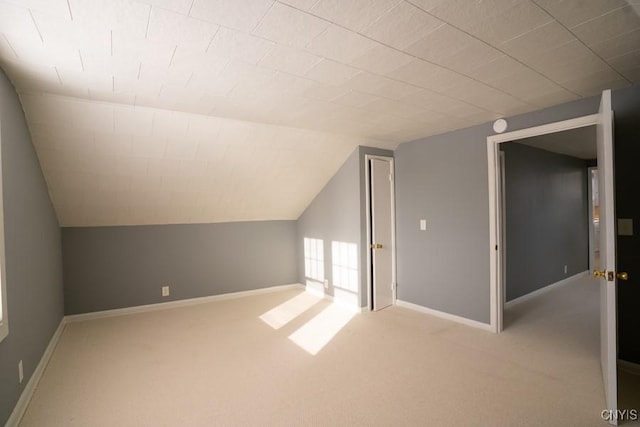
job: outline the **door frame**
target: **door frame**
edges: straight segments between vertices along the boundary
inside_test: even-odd
[[[372,268],[373,261],[371,251],[372,240],[371,195],[371,181],[370,160],[376,159],[390,162],[391,180],[391,214],[392,266],[392,304],[395,305],[397,296],[396,259],[396,234],[395,207],[396,203],[395,198],[395,169],[393,157],[377,155],[365,154],[365,174],[366,236],[366,250],[367,304],[368,311],[373,311],[372,298],[373,287]]]
[[[500,217],[502,220],[500,224],[501,228],[500,243],[499,248],[501,248],[500,252],[501,268],[500,274],[501,280],[501,290],[502,294],[501,299],[501,303],[503,307],[506,305],[507,301],[506,260],[507,255],[506,234],[506,157],[506,153],[503,151],[498,151],[499,161],[499,169],[498,173],[499,181],[498,186],[500,193],[500,199],[498,202],[500,205]]]
[[[504,248],[502,244],[502,230],[504,219],[501,211],[500,188],[501,179],[500,175],[499,144],[526,138],[559,132],[589,126],[595,126],[599,120],[599,113],[580,117],[489,136],[487,138],[488,183],[489,203],[489,227],[490,243],[489,247],[490,271],[490,328],[495,333],[499,333],[503,330],[504,292],[504,280],[503,274],[504,256]]]

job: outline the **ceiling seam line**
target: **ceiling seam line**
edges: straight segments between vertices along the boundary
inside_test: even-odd
[[[64,87],[64,85],[63,83],[57,66],[53,67],[56,73],[58,79],[60,83],[60,85]]]
[[[11,50],[14,54],[16,58],[16,59],[20,60],[20,58],[16,51],[12,45],[9,40],[4,33],[0,33]]]
[[[334,59],[322,57],[317,55],[303,47],[300,50],[319,57],[320,61],[327,60],[335,62],[344,66],[356,69],[359,73],[366,72],[379,77],[398,83],[416,88],[422,91],[429,91],[466,105],[472,107],[494,114],[504,114],[496,111],[489,110],[484,107],[473,104],[465,100],[453,97],[437,90],[423,87],[414,83],[407,82],[390,76],[380,74],[351,65]],[[539,107],[538,105],[534,105],[492,86],[460,73],[454,70],[450,70],[438,64],[432,63],[431,64],[450,71],[489,87],[528,105],[535,107]],[[277,70],[270,68],[256,62],[255,66],[263,67],[268,69],[277,71],[284,74],[311,81],[315,83],[325,84],[309,78],[306,74],[302,76],[292,74],[282,70]],[[370,40],[396,51],[405,54],[414,58],[414,59],[430,63],[423,59],[395,48],[373,39],[366,37]],[[399,100],[381,95],[373,94],[369,94],[388,100],[400,102]],[[460,118],[459,116],[455,116],[445,113],[426,109],[424,111],[442,114],[456,118]],[[274,43],[272,40],[256,35],[260,39]],[[352,32],[344,26],[335,25],[348,31]],[[299,9],[292,7],[292,8],[301,12],[307,13]],[[368,111],[360,107],[353,107],[361,110]],[[332,99],[326,103],[333,103]],[[328,86],[338,86],[326,84]],[[281,4],[281,1],[275,1]],[[316,17],[314,14],[310,16]],[[413,106],[417,108],[423,107]],[[289,5],[282,4],[289,7]],[[406,104],[410,106],[413,104]]]
[[[148,35],[150,23],[151,14],[153,6],[149,5],[149,13],[148,17],[147,22],[145,33],[145,39],[148,39]]]
[[[640,32],[640,27],[633,29],[624,33],[620,34],[616,36],[610,37],[604,40],[602,40],[595,44],[599,44],[612,41],[617,38],[629,35],[632,33],[636,32]],[[638,51],[636,50],[638,49],[630,51],[629,51],[623,55],[630,53]],[[622,55],[618,55],[615,57],[621,56],[623,56]]]
[[[273,8],[277,2],[273,1],[267,11],[264,13],[258,22],[249,32],[250,35],[254,35],[254,31],[258,28],[259,28],[262,23],[264,19],[269,13]]]
[[[640,53],[640,47],[638,47],[638,48],[612,57],[609,59],[613,60],[616,59],[629,55],[636,54]],[[633,68],[637,68],[639,67],[635,67]]]
[[[44,39],[40,30],[35,19],[31,10],[32,9],[28,9],[29,14],[34,25],[42,42],[44,43]]]
[[[401,4],[404,0],[398,0],[393,6],[386,10],[381,14],[372,22],[368,25],[368,27],[372,27],[373,26],[380,21],[384,15],[390,12]],[[322,0],[318,0],[316,4],[320,2]],[[438,30],[437,29],[437,28],[433,30],[432,31]],[[359,31],[358,34],[360,34]]]
[[[319,19],[350,32],[353,32],[369,40],[400,53],[405,54],[417,60],[425,62],[455,73],[489,87],[526,104],[536,107],[538,105],[533,105],[515,96],[505,92],[500,89],[454,70],[445,67],[439,64],[431,62],[412,54],[403,51],[359,33],[325,19],[284,3],[278,0],[274,2]],[[376,76],[388,79],[394,82],[414,87],[423,90],[430,91],[473,107],[481,109],[487,112],[501,114],[457,98],[452,97],[436,90],[427,88],[383,74],[380,74],[330,58],[320,56],[308,50],[306,47],[297,48],[309,54],[320,57],[320,61],[325,60],[332,61],[347,67],[353,68],[361,72],[366,72]],[[309,78],[306,74],[301,76],[284,71],[271,68],[261,64],[262,58],[255,64],[249,64],[280,72],[294,77],[301,78],[317,83],[325,84]],[[256,34],[247,34],[250,36],[255,37],[270,43],[281,46],[281,44],[270,39]],[[233,28],[218,24],[219,28],[223,28],[234,31],[240,31]],[[395,99],[379,95],[374,95],[386,99],[398,101]],[[212,43],[215,38],[216,32],[210,44]],[[204,51],[207,52],[210,46]],[[327,85],[336,87],[335,85]],[[317,0],[318,3],[322,0]]]
[[[411,2],[411,0],[405,0],[412,4],[416,7],[433,17],[441,20],[448,25],[452,26],[452,27],[477,40],[485,45],[495,49],[505,55],[517,62],[521,65],[531,70],[535,73],[544,78],[550,81],[568,92],[581,98],[585,97],[569,89],[562,85],[543,73],[532,67],[528,65],[524,62],[514,57],[500,48],[496,47],[466,31],[467,30],[462,29],[455,25],[445,21]],[[524,33],[517,37],[519,37],[532,31],[534,31],[531,30]],[[556,19],[552,17],[554,21]]]
[[[68,8],[69,13],[72,21],[74,20],[73,14],[70,3],[70,0],[66,0],[66,1]]]
[[[633,84],[632,81],[623,75],[616,69],[610,65],[608,61],[604,59],[601,55],[596,52],[579,38],[573,31],[561,22],[555,20],[559,24],[573,36],[586,48],[594,55],[604,62],[608,67],[621,77],[629,84]],[[529,0],[537,6],[547,14],[553,18],[553,16],[543,7],[538,4],[536,0]],[[612,10],[609,12],[599,16],[604,16],[615,11],[623,8],[628,6],[625,6]],[[584,22],[579,25],[592,21],[599,18],[594,18]]]
[[[209,50],[222,26],[220,25],[218,25],[218,26],[207,46],[205,50],[205,52],[206,54]]]
[[[361,33],[348,28],[336,23],[289,5],[284,5],[299,11],[300,12],[311,16],[348,31],[356,34],[362,37],[398,52],[409,56],[417,60],[425,62],[469,79],[498,91],[523,103],[534,107],[538,107],[537,105],[533,105],[526,101],[508,93],[494,86],[481,81],[477,79],[442,65],[426,60],[415,55],[404,51],[372,38]],[[366,71],[372,74],[391,79],[398,82],[407,83],[401,80],[398,80],[392,77],[378,74],[367,70],[361,70],[360,68],[328,58],[325,58],[344,65],[364,71]],[[448,23],[430,14],[428,14],[444,23],[448,24]],[[481,42],[493,48],[496,48],[479,39]],[[308,51],[305,46],[304,50],[309,53],[314,53]],[[569,90],[561,86],[564,89],[570,92]],[[500,49],[495,49],[503,53]],[[282,4],[279,0],[275,1]],[[432,89],[422,88],[423,89],[431,90]],[[525,64],[521,64],[528,68]],[[543,77],[548,79],[548,77],[544,76]],[[553,80],[549,79],[550,80],[555,83]],[[575,95],[579,96],[581,95],[575,94]],[[469,104],[472,105],[478,107],[473,104]]]
[[[626,5],[615,8],[610,10],[595,17],[590,18],[585,21],[581,22],[573,27],[571,28],[576,28],[581,25],[592,22],[604,16],[608,15],[612,13],[630,6],[629,2]],[[544,10],[543,6],[538,5],[536,0],[529,0],[531,1],[540,7]],[[548,13],[546,10],[544,11]]]
[[[238,121],[266,125],[270,125],[299,130],[317,132],[344,137],[369,138],[367,139],[385,142],[391,140],[385,139],[381,139],[374,136],[364,136],[354,133],[339,133],[329,132],[316,127],[302,127],[294,125],[287,125],[280,123],[276,123],[237,118],[232,116],[213,115],[213,110],[210,114],[196,113],[188,113],[184,111],[143,105],[137,103],[137,95],[135,95],[133,108],[141,108],[179,113],[182,114],[193,114],[209,118],[220,118],[226,120]],[[73,96],[44,92],[43,94],[50,97],[84,101],[87,99]],[[90,99],[91,102],[95,102],[100,104],[129,106],[131,104],[124,104],[112,101],[96,100]],[[498,112],[493,111],[471,104],[467,104],[489,113],[498,114],[503,114]],[[430,112],[438,114],[442,114],[460,119],[460,116],[454,116],[449,114],[431,110],[423,109],[428,113]],[[365,112],[375,112],[375,110],[367,110],[361,109]],[[457,100],[455,97],[451,99]],[[330,101],[325,102],[330,103]]]
[[[178,46],[179,45],[175,45],[167,68],[171,68],[171,66],[173,62]]]
[[[84,65],[83,60],[80,49],[78,49],[78,56],[79,58],[82,71],[82,72],[86,72]]]

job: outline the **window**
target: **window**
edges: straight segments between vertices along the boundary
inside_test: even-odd
[[[5,273],[5,262],[4,239],[4,229],[3,206],[2,183],[2,179],[1,166],[0,169],[0,340],[1,342],[8,334],[9,329],[8,326],[7,299]],[[1,148],[0,150],[0,165],[1,163]],[[0,147],[1,145],[1,135],[0,137]]]
[[[323,240],[319,239],[308,238],[304,237],[304,244],[305,268],[305,277],[316,280],[320,282],[324,282],[324,249]]]

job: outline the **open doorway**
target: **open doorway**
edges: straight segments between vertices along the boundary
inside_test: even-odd
[[[590,181],[590,169],[597,164],[596,139],[596,130],[594,125],[559,132],[520,139],[500,144],[501,164],[501,177],[502,247],[500,251],[503,269],[502,282],[504,297],[504,329],[523,318],[529,319],[522,306],[514,308],[525,301],[537,301],[542,294],[585,278],[588,286],[597,290],[597,283],[589,274],[594,237],[592,211],[597,214],[597,203],[594,210]],[[592,318],[598,319],[598,294],[592,295],[594,311]],[[525,306],[534,311],[535,307],[530,303]],[[594,341],[598,339],[597,328],[594,332]]]

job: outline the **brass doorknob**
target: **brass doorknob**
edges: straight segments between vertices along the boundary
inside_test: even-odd
[[[597,278],[605,278],[607,274],[606,270],[595,270],[593,274],[594,277]]]
[[[380,249],[384,246],[383,245],[378,243],[375,243],[371,245],[371,248],[374,249]]]
[[[628,273],[624,272],[621,272],[616,274],[617,278],[621,280],[626,281],[628,280]]]

